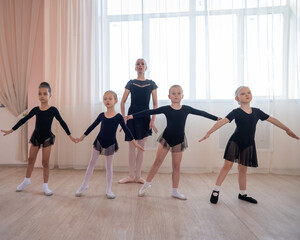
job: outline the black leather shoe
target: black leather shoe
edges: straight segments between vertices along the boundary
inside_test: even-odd
[[[219,192],[220,191],[216,191],[214,189],[211,195],[210,201],[212,204],[216,204],[218,202]],[[218,196],[214,196],[214,193],[218,194],[216,195]]]
[[[248,197],[247,194],[243,195],[239,194],[238,197],[241,201],[242,200],[252,203],[257,204],[257,200],[251,197]]]

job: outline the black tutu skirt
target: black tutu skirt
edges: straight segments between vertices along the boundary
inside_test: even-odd
[[[130,130],[132,133],[135,140],[140,140],[151,135],[152,135],[152,129],[149,129],[150,119],[150,117],[148,116],[146,117],[134,119],[131,119],[127,121],[127,126]],[[131,141],[131,140],[126,134],[125,137],[125,141]]]
[[[109,146],[110,147],[105,148],[101,145],[98,139],[96,139],[93,144],[95,150],[99,151],[101,155],[108,156],[112,155],[116,152],[117,152],[119,148],[118,145],[117,141],[116,143]]]
[[[168,150],[170,150],[170,152],[181,152],[185,150],[188,146],[187,140],[185,135],[184,137],[184,141],[181,143],[177,144],[173,146],[170,146],[166,140],[163,136],[163,133],[162,133],[157,140],[163,147],[164,148]]]
[[[42,145],[43,148],[50,146],[54,144],[55,140],[55,135],[53,134],[48,138],[44,140],[41,140],[37,139],[35,135],[33,133],[32,135],[29,142],[34,146],[38,146],[40,149]]]
[[[239,147],[237,143],[233,141],[229,141],[225,149],[224,158],[225,159],[229,161],[236,162],[239,164],[250,167],[257,167],[258,165],[256,150],[255,144],[249,146],[244,148]]]

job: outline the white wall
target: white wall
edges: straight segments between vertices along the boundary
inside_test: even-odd
[[[20,136],[20,131],[16,131],[11,134],[4,136],[1,133],[0,140],[0,149],[1,155],[0,160],[0,164],[19,164],[23,165],[25,163],[20,161],[20,157],[18,157],[16,149],[18,144],[18,140]],[[0,128],[6,130],[10,130],[15,124],[18,120],[17,117],[13,116],[6,108],[0,108]]]
[[[227,124],[220,130],[215,133],[208,139],[202,143],[198,143],[198,139],[204,135],[215,122],[196,116],[189,116],[186,125],[186,133],[189,145],[188,149],[183,153],[182,168],[182,172],[187,172],[196,173],[216,171],[222,166],[223,162],[222,158],[224,151],[223,147],[232,133],[236,123]],[[259,122],[257,126],[256,140],[258,152],[258,159],[259,167],[255,169],[249,167],[249,172],[268,172],[294,174],[300,175],[300,142],[287,136],[285,132],[267,122]],[[276,101],[272,115],[277,118],[293,130],[296,134],[300,135],[300,126],[299,122],[300,116],[300,112],[296,110],[300,108],[300,100]],[[18,130],[11,135],[4,137],[0,136],[0,149],[1,155],[0,164],[23,164],[18,160],[15,149],[18,137]],[[163,115],[158,115],[156,123],[159,130],[159,134],[155,134],[149,138],[145,154],[143,168],[144,171],[148,172],[155,157],[157,143],[156,139],[163,130],[165,126],[165,120]],[[124,141],[124,132],[118,133],[117,136],[120,148],[115,155],[114,162],[114,171],[128,171],[128,143]],[[215,114],[219,112],[219,116],[224,117],[229,110],[236,106],[234,102],[217,102],[210,105],[211,111],[207,107],[199,107]],[[8,112],[7,109],[0,109],[1,129],[9,129],[16,123],[17,119]],[[171,172],[171,154],[169,153],[159,172]],[[92,147],[92,143],[99,130],[98,126],[86,140],[90,143],[90,150]],[[79,167],[85,167],[88,163],[90,155],[89,149],[82,158],[82,163]],[[104,168],[104,157],[101,157],[97,166],[99,168]],[[264,147],[265,143],[270,136],[272,144],[268,147]],[[84,147],[79,144],[74,147],[81,152]],[[223,106],[223,110],[218,111],[212,110],[219,108],[219,104]],[[91,123],[84,123],[84,128]],[[83,133],[79,132],[77,133],[78,137]],[[236,172],[235,166],[232,172]],[[67,156],[72,157],[70,152]],[[33,124],[35,119],[31,119]],[[58,127],[59,131],[64,131]],[[265,127],[267,127],[264,133]]]

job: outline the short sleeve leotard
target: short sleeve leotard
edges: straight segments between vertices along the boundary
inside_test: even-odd
[[[158,141],[162,144],[164,148],[169,149],[173,152],[179,152],[184,150],[187,146],[187,141],[185,135],[185,125],[188,114],[192,114],[202,116],[213,120],[217,120],[217,117],[208,113],[204,111],[195,109],[189,106],[184,105],[178,110],[174,109],[170,106],[166,106],[160,107],[156,109],[151,110],[147,110],[134,114],[133,113],[133,118],[137,118],[154,114],[159,114],[163,113],[166,117],[167,121],[167,125],[164,131],[158,139]]]
[[[130,131],[125,124],[124,120],[121,114],[117,113],[114,117],[108,118],[106,118],[104,112],[101,112],[97,118],[83,134],[87,136],[101,121],[101,125],[99,133],[95,140],[93,144],[94,148],[99,151],[101,155],[105,155],[108,156],[113,154],[119,149],[116,137],[116,132],[119,124],[120,124],[124,131],[126,135],[129,139],[133,140],[133,136]]]
[[[148,79],[144,81],[140,80],[130,80],[125,87],[125,88],[129,90],[131,94],[131,104],[128,111],[128,115],[129,115],[145,110],[149,109],[149,105],[151,96],[153,90],[157,89],[157,86],[155,82]],[[139,140],[144,138],[150,135],[152,135],[152,131],[149,127],[150,121],[150,115],[137,119],[132,119],[127,121],[127,125],[134,137],[134,139]],[[126,134],[125,139],[127,141],[131,141]]]
[[[258,166],[256,150],[255,142],[254,137],[255,137],[256,125],[259,119],[263,121],[269,118],[269,115],[264,113],[264,112],[257,108],[252,108],[252,113],[249,114],[240,108],[236,108],[225,117],[231,122],[235,118],[236,128],[233,134],[230,138],[225,149],[224,159],[234,162],[238,162],[240,164],[251,167],[256,167]]]
[[[41,111],[39,107],[36,107],[31,110],[28,115],[27,115],[19,121],[18,120],[17,124],[11,129],[16,130],[31,118],[36,115],[36,119],[35,128],[32,135],[30,139],[30,143],[31,143],[35,146],[39,146],[47,147],[54,144],[55,139],[55,135],[52,133],[51,128],[54,116],[57,119],[65,131],[67,135],[71,134],[69,130],[67,125],[62,118],[57,108],[51,106],[49,109]]]

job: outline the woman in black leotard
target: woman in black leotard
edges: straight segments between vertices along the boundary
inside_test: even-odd
[[[128,119],[134,119],[154,114],[159,114],[163,113],[166,117],[167,121],[167,125],[163,133],[158,139],[160,143],[157,151],[156,158],[147,177],[146,181],[143,186],[139,191],[139,196],[144,196],[147,189],[151,187],[151,182],[165,158],[165,157],[170,149],[172,153],[172,165],[173,169],[172,180],[173,184],[172,195],[174,197],[182,200],[186,200],[186,197],[178,192],[179,179],[180,175],[180,165],[182,158],[182,153],[187,146],[185,135],[185,125],[188,114],[193,114],[205,117],[216,121],[219,118],[204,111],[198,110],[186,105],[180,105],[181,100],[183,96],[182,88],[178,85],[175,85],[170,88],[169,93],[169,98],[172,103],[170,106],[165,106],[152,110],[147,110],[128,116]]]
[[[157,108],[157,86],[154,81],[145,78],[145,72],[148,68],[144,59],[138,59],[136,62],[137,79],[129,81],[125,87],[125,90],[121,102],[121,111],[124,118],[125,116],[125,103],[130,93],[131,95],[131,104],[128,111],[128,115],[144,110],[149,109],[149,104],[151,96],[153,101],[153,109]],[[146,116],[138,119],[127,120],[127,125],[134,137],[140,145],[144,147],[148,136],[152,135],[152,127],[155,132],[157,132],[154,124],[155,116],[152,116],[150,121],[150,116]],[[136,155],[135,151],[135,147],[129,142],[129,176],[119,180],[119,183],[128,183],[135,182],[144,184],[145,180],[141,176],[141,171],[143,159],[143,151],[138,150]],[[125,138],[126,142],[130,140],[126,134]]]
[[[76,197],[80,197],[85,189],[88,187],[88,183],[97,161],[100,155],[106,155],[106,195],[108,199],[114,199],[115,197],[114,193],[111,190],[113,171],[112,167],[114,152],[118,151],[118,144],[116,138],[116,132],[119,125],[122,127],[126,135],[133,145],[143,151],[145,150],[139,145],[135,141],[132,134],[125,124],[124,120],[121,114],[117,113],[115,110],[115,105],[117,102],[117,96],[115,92],[111,91],[106,91],[103,97],[103,101],[108,111],[100,113],[96,120],[94,122],[84,133],[77,141],[80,142],[101,122],[101,126],[100,131],[97,137],[94,142],[93,147],[92,155],[87,169],[83,183],[77,191],[75,195]]]
[[[45,195],[50,196],[54,193],[48,188],[49,170],[49,162],[51,147],[54,143],[55,137],[51,131],[51,127],[54,117],[58,120],[60,124],[73,142],[77,141],[72,137],[67,125],[61,117],[58,110],[54,107],[49,105],[48,102],[51,96],[51,88],[49,84],[45,82],[42,82],[39,87],[39,99],[41,103],[41,106],[33,108],[28,115],[21,119],[10,131],[0,130],[5,133],[4,136],[11,133],[16,130],[31,118],[34,116],[36,116],[35,128],[30,140],[31,145],[29,153],[28,163],[25,180],[17,187],[16,191],[19,192],[23,190],[23,188],[31,183],[30,179],[34,166],[39,149],[42,147],[42,160],[44,181],[43,188]]]
[[[238,196],[239,199],[253,203],[258,203],[255,199],[249,196],[246,191],[246,183],[247,167],[258,167],[256,154],[255,139],[254,141],[256,126],[258,120],[265,120],[286,131],[288,135],[294,138],[299,139],[289,128],[276,119],[264,113],[264,112],[257,108],[250,107],[250,103],[252,99],[252,94],[249,88],[245,86],[241,86],[236,91],[235,95],[236,95],[235,99],[240,104],[240,108],[235,109],[231,112],[223,119],[214,125],[200,141],[202,141],[209,137],[211,133],[212,133],[227,123],[232,121],[234,119],[237,126],[235,131],[229,140],[226,147],[224,155],[224,164],[219,174],[210,199],[211,203],[216,204],[219,196],[220,187],[232,166],[234,162],[238,162],[239,180],[239,184],[240,192]]]

